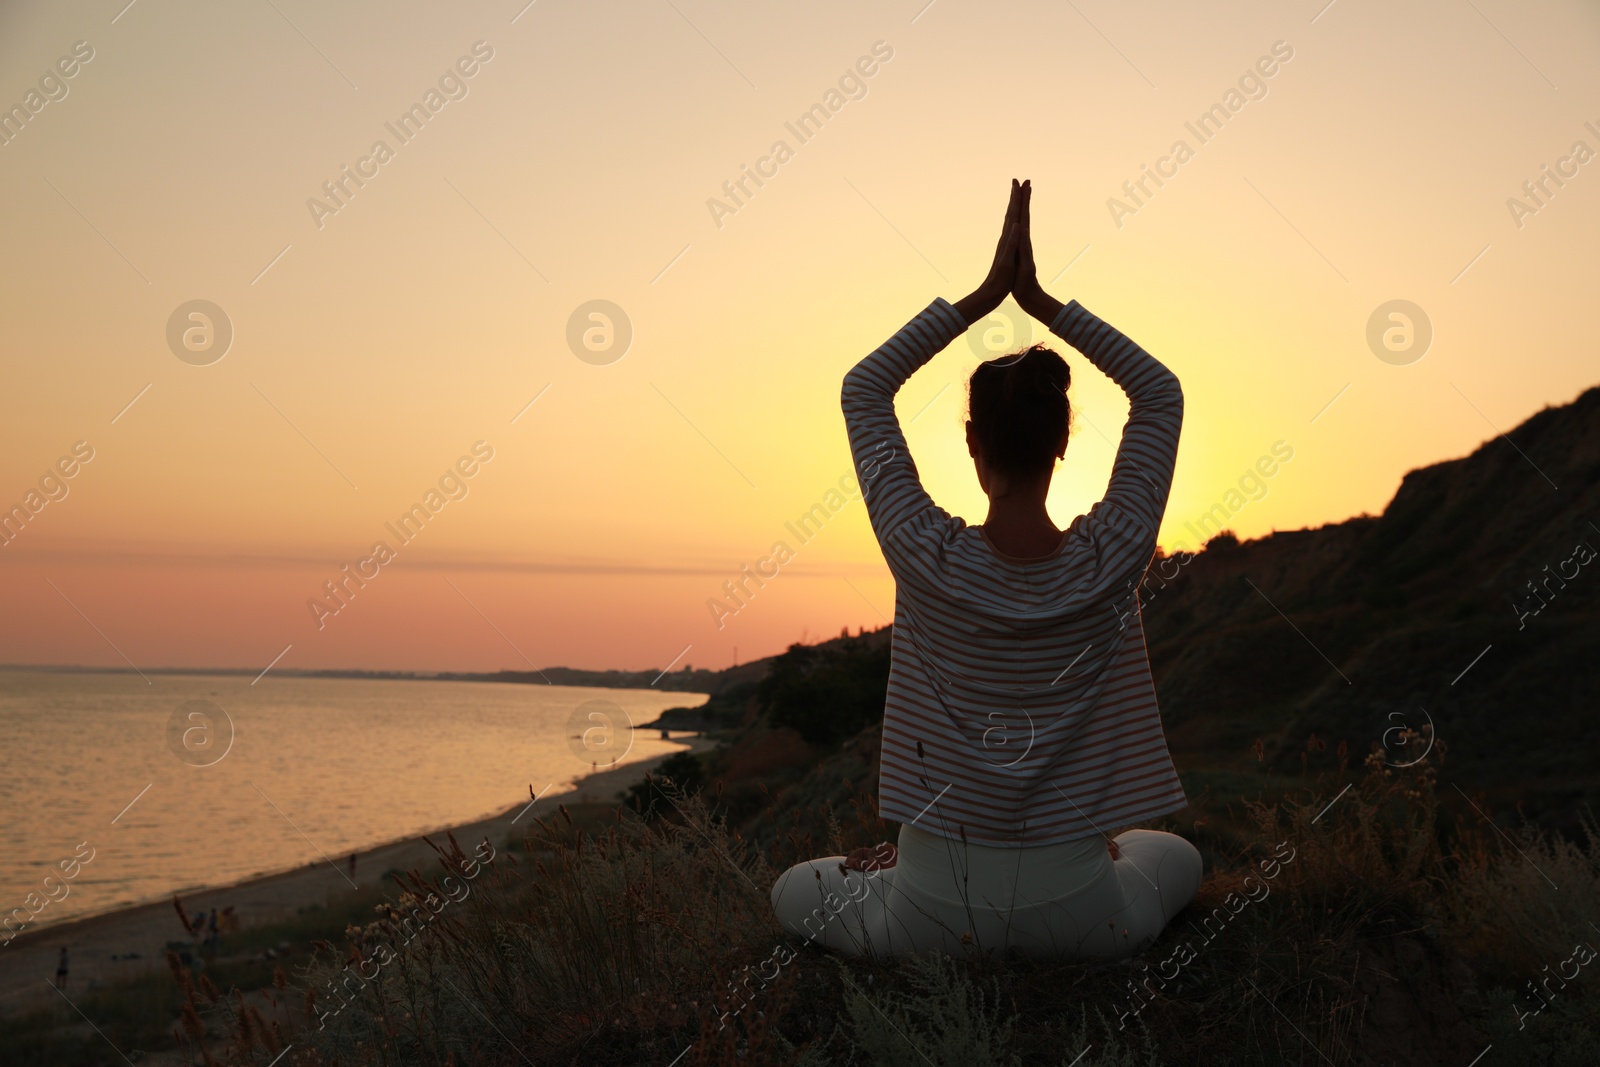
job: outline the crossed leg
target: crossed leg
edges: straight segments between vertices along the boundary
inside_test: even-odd
[[[983,948],[1017,947],[1030,954],[1086,958],[1126,958],[1150,946],[1170,919],[1196,896],[1203,873],[1200,854],[1190,842],[1172,833],[1135,829],[1116,836],[1121,858],[1111,860],[1085,885],[1064,896],[1031,899],[1020,891],[1010,900],[952,900],[936,895],[939,888],[896,884],[901,867],[865,872],[843,868],[843,857],[834,856],[805,861],[782,873],[770,895],[776,916],[785,930],[850,956],[894,957],[938,947],[956,952],[964,942]]]

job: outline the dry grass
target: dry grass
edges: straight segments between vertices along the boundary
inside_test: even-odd
[[[1600,921],[1599,866],[1593,833],[1586,846],[1474,818],[1442,824],[1436,779],[1442,753],[1400,771],[1374,760],[1352,775],[1343,767],[1311,796],[1245,804],[1254,835],[1211,855],[1200,895],[1141,962],[1112,966],[993,957],[841,962],[779,933],[767,893],[783,862],[820,849],[798,831],[767,856],[750,848],[697,797],[679,798],[668,817],[643,821],[621,810],[605,829],[580,832],[561,816],[533,828],[522,852],[502,854],[464,903],[447,907],[410,943],[392,915],[381,915],[321,957],[295,984],[317,992],[313,1011],[327,1011],[329,984],[349,960],[369,960],[382,944],[395,956],[320,1030],[302,1005],[286,1038],[221,997],[189,999],[217,1025],[232,1016],[225,1038],[204,1038],[210,1062],[267,1064],[286,1040],[295,1045],[283,1065],[696,1064],[1065,1064],[1090,1065],[1470,1063],[1492,1043],[1477,1065],[1599,1062],[1600,1002],[1592,975],[1567,981],[1549,1009],[1518,1026],[1512,1003],[1528,1011],[1527,979],[1548,975]],[[1267,896],[1229,914],[1227,898],[1281,841],[1294,848]],[[830,819],[816,828],[829,851],[883,839],[882,827],[859,809],[846,825]],[[1194,951],[1174,980],[1153,984],[1149,970],[1185,943]],[[439,887],[419,874],[411,882],[419,900]]]

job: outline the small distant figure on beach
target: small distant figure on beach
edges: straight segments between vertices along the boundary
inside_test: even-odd
[[[205,940],[208,947],[214,951],[219,938],[219,914],[217,909],[213,908],[207,918],[205,930]]]
[[[69,973],[69,955],[67,946],[61,946],[55,978],[55,987],[64,993]]]
[[[355,877],[357,864],[357,854],[353,851],[349,858],[348,864],[349,868],[349,874],[352,879]]]

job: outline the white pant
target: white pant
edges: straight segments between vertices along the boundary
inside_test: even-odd
[[[965,844],[903,824],[900,831],[896,867],[875,872],[846,871],[838,855],[797,864],[779,877],[771,892],[775,913],[785,930],[853,956],[893,957],[939,948],[958,955],[966,943],[982,950],[1020,949],[1027,954],[1074,958],[1126,958],[1149,946],[1171,918],[1194,898],[1202,879],[1201,855],[1189,841],[1168,832],[1134,829],[1116,836],[1121,857],[1113,862],[1101,835],[1057,845],[1011,848]]]

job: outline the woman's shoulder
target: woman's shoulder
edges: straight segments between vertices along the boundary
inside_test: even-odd
[[[954,571],[969,571],[984,554],[991,555],[976,527],[968,525],[965,519],[934,505],[898,527],[887,541],[881,542],[886,560],[900,581],[912,580],[915,574],[949,576]]]

